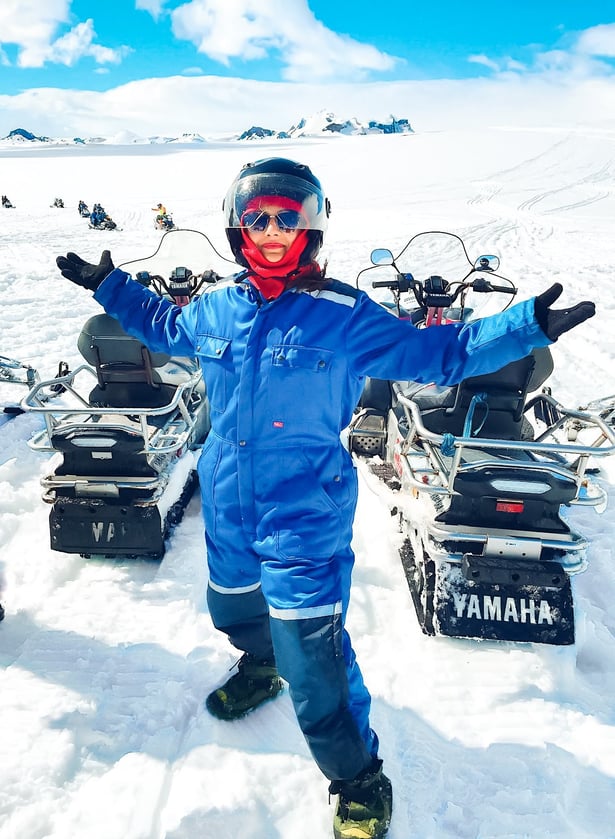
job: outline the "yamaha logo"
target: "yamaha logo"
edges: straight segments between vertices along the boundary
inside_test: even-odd
[[[115,535],[115,526],[113,522],[106,523],[102,522],[92,522],[92,535],[96,544],[102,541],[107,543],[111,542]]]
[[[530,598],[521,598],[503,597],[496,595],[482,595],[453,593],[454,605],[457,618],[519,623],[542,624],[554,625],[554,621],[550,605],[546,600],[537,601]]]

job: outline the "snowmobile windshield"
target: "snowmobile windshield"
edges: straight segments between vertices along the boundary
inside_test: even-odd
[[[160,276],[166,280],[177,275],[177,269],[182,268],[194,277],[213,270],[222,276],[230,275],[239,269],[236,263],[219,252],[207,236],[199,231],[179,228],[170,230],[163,235],[155,252],[144,257],[127,261],[119,266],[134,278],[140,275]]]
[[[233,184],[224,200],[225,224],[227,229],[253,226],[255,220],[260,223],[259,214],[263,207],[269,209],[273,204],[286,214],[281,220],[287,229],[304,229],[325,232],[327,225],[327,212],[326,201],[318,188],[307,181],[289,174],[271,173],[260,173],[253,176],[244,176]]]
[[[361,271],[356,284],[377,300],[386,304],[391,292],[381,285],[375,288],[372,284],[403,275],[422,287],[446,290],[454,293],[460,290],[446,315],[450,319],[474,320],[502,311],[508,307],[514,299],[515,284],[492,269],[499,266],[499,259],[494,256],[479,258],[474,263],[469,256],[464,242],[458,235],[441,231],[428,231],[414,235],[396,254],[385,251],[380,252],[382,257],[372,269]],[[401,304],[408,310],[415,309],[418,303],[411,287],[401,293]],[[479,283],[482,278],[493,287],[503,289],[486,291],[485,283]],[[478,279],[478,291],[471,288],[473,281]]]

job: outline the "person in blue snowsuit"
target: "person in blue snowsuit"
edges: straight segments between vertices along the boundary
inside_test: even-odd
[[[94,204],[93,209],[90,215],[90,220],[91,224],[95,227],[100,225],[103,221],[106,215],[104,210],[100,204]]]
[[[331,208],[318,180],[307,166],[281,158],[269,158],[243,167],[224,199],[225,227],[231,249],[244,271],[181,308],[149,291],[113,265],[108,250],[96,266],[71,253],[56,260],[64,277],[95,292],[95,299],[131,333],[153,350],[198,358],[206,381],[212,424],[198,463],[209,570],[208,603],[213,622],[243,654],[234,675],[207,698],[207,708],[221,719],[236,719],[282,690],[281,676],[288,684],[297,717],[314,759],[338,796],[334,825],[334,836],[385,836],[392,808],[391,786],[378,755],[378,738],[369,722],[370,698],[344,625],[349,602],[353,561],[351,538],[358,489],[355,467],[339,435],[349,424],[367,376],[383,379],[405,379],[451,385],[467,377],[491,372],[557,339],[560,334],[594,314],[594,303],[585,302],[566,310],[550,308],[563,289],[559,285],[496,316],[473,322],[422,330],[392,316],[363,292],[329,277],[316,261]]]

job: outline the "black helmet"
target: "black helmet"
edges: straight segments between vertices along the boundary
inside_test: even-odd
[[[308,243],[302,253],[299,261],[300,265],[307,264],[315,258],[322,245],[330,209],[330,202],[325,196],[319,181],[307,166],[285,158],[266,158],[243,166],[240,172],[231,185],[223,202],[226,234],[237,263],[249,267],[241,251],[243,240],[241,232],[243,214],[252,200],[260,196],[278,196],[290,199],[300,205],[301,215],[304,222],[302,229],[308,230]]]

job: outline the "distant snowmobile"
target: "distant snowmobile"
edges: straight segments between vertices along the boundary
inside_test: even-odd
[[[80,200],[78,206],[78,212],[81,217],[87,217],[89,218],[91,214],[89,209],[86,203]]]
[[[117,224],[113,220],[106,212],[102,205],[97,203],[93,205],[93,209],[90,215],[90,221],[89,225],[91,229],[106,230],[113,230],[117,228]]]
[[[93,210],[90,214],[90,221],[89,226],[94,230],[114,230],[117,228],[117,224],[113,220],[104,210],[102,211]]]
[[[55,208],[64,208],[64,204],[63,199],[59,198],[55,198],[53,204],[49,206],[51,206]]]
[[[6,195],[2,195],[1,198],[1,202],[3,207],[6,208],[14,208],[14,206],[11,202]]]
[[[102,230],[113,230],[117,229],[117,225],[110,216],[106,215],[104,217],[94,220],[91,219],[90,222],[89,227],[93,229]]]
[[[166,213],[156,216],[155,221],[155,226],[157,230],[165,231],[172,230],[176,228],[172,215],[169,213]]]

